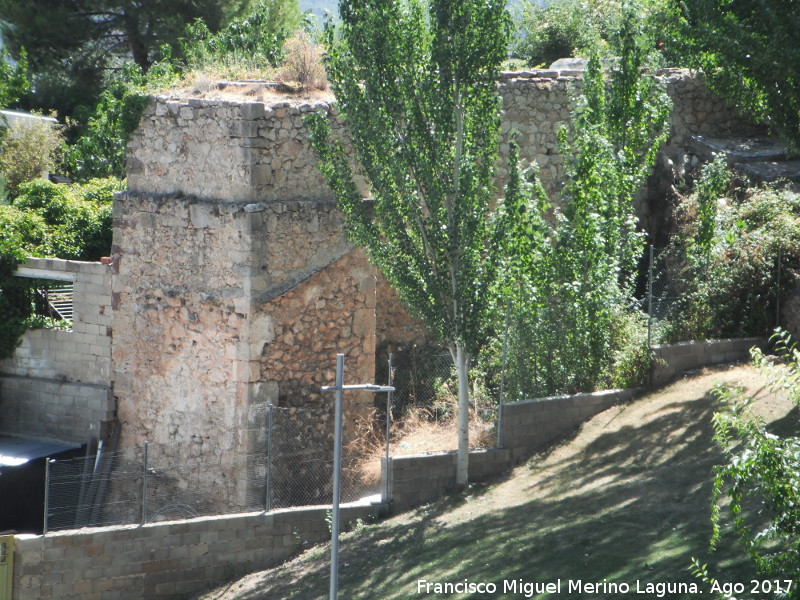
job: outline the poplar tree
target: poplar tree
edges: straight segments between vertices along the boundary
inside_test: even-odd
[[[341,0],[339,25],[326,24],[324,35],[327,49],[326,70],[337,100],[338,111],[349,133],[353,152],[346,152],[342,140],[333,139],[327,117],[317,113],[308,122],[320,169],[337,198],[349,238],[365,250],[407,306],[449,350],[456,366],[458,381],[458,452],[456,486],[463,487],[467,483],[469,442],[468,431],[470,361],[486,337],[492,293],[504,258],[512,252],[516,218],[525,210],[514,155],[509,166],[511,177],[502,202],[494,183],[499,151],[500,101],[496,83],[497,70],[505,57],[511,27],[504,0]],[[353,180],[354,172],[366,177],[373,197],[365,201]]]

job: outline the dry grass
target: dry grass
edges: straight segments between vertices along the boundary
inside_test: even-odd
[[[285,60],[276,73],[276,80],[298,91],[313,90],[327,90],[328,82],[322,58],[323,52],[322,46],[313,42],[308,34],[303,31],[298,31],[285,41]]]
[[[403,418],[393,423],[390,438],[390,456],[443,452],[456,450],[458,445],[457,424],[454,418],[436,420],[429,409],[422,408],[411,408]],[[358,456],[354,469],[359,473],[358,478],[365,485],[374,485],[381,481],[381,471],[380,460],[386,454],[385,425],[377,422],[372,425],[360,424],[354,441],[347,450],[351,456]],[[470,416],[469,438],[471,448],[486,448],[494,446],[496,442],[495,424],[479,419],[472,410]]]

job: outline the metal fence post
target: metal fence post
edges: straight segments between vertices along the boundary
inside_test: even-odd
[[[44,502],[43,529],[43,535],[47,534],[48,530],[49,505],[50,471],[50,466],[51,460],[48,456],[45,460],[45,479]]]
[[[145,442],[143,454],[143,474],[142,497],[142,507],[141,524],[143,525],[147,523],[147,495],[148,491],[147,487],[148,469],[148,450],[149,442]]]
[[[505,323],[504,342],[502,356],[501,378],[499,399],[497,417],[497,448],[503,448],[503,422],[505,383],[505,379],[507,362],[507,355],[509,331],[510,313],[512,303],[511,298],[508,299]]]
[[[653,273],[654,249],[652,243],[649,247],[649,260],[648,271],[647,294],[648,329],[647,332],[647,341],[648,349],[652,349],[652,295]]]
[[[344,354],[337,354],[336,381],[334,460],[332,518],[331,572],[330,579],[330,600],[336,600],[338,591],[338,553],[339,531],[339,507],[341,460],[342,426],[343,380]]]
[[[265,511],[268,512],[272,509],[272,461],[273,451],[272,447],[273,435],[273,404],[268,404],[268,425],[267,448],[267,467],[265,491]]]
[[[385,454],[386,476],[384,497],[384,501],[388,502],[390,498],[390,441],[391,415],[393,395],[393,391],[387,392],[386,417],[386,435]],[[389,372],[387,386],[393,387],[393,353],[390,352],[388,368]]]
[[[776,322],[775,324],[776,328],[780,326],[780,303],[782,267],[782,253],[779,247],[777,255],[777,271],[776,294]]]

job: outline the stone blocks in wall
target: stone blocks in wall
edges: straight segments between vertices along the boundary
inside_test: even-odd
[[[345,352],[348,377],[371,382],[374,371],[375,305],[375,271],[344,237],[336,207],[328,202],[301,201],[280,203],[215,201],[182,196],[156,196],[126,193],[115,198],[115,275],[113,283],[117,326],[114,348],[114,367],[120,418],[123,423],[123,447],[140,446],[146,441],[180,445],[195,456],[214,448],[216,452],[246,454],[263,451],[266,411],[268,404],[315,409],[325,414],[333,399],[322,397],[320,387],[332,384],[336,353]],[[345,401],[348,424],[371,413],[371,397],[352,395]],[[321,418],[322,430],[309,432],[326,442],[330,429]]]
[[[308,545],[330,538],[326,519],[327,506],[301,509],[289,509],[265,513],[240,514],[137,526],[87,529],[52,533],[45,536],[20,535],[15,538],[13,597],[17,600],[142,600],[165,600],[194,594],[233,575],[271,566],[292,556]],[[380,509],[372,506],[343,506],[341,516],[344,523],[374,517]]]
[[[110,267],[101,263],[29,258],[20,270],[26,277],[68,280],[73,282],[73,325],[71,331],[38,329],[26,331],[14,356],[0,362],[0,384],[3,401],[0,405],[0,431],[81,443],[106,431],[106,425],[114,419],[115,411],[112,394],[111,351],[113,320]]]
[[[517,462],[528,456],[533,452],[559,440],[572,431],[587,419],[617,403],[630,401],[638,391],[633,390],[614,390],[565,396],[558,396],[510,403],[503,406],[503,447],[511,450],[513,462]]]
[[[282,202],[301,199],[332,202],[333,196],[319,174],[303,118],[309,113],[322,112],[335,115],[335,100],[311,102],[294,100],[255,102],[250,98],[228,100],[155,96],[151,101],[128,147],[128,185],[131,192],[150,194],[180,194],[223,202]],[[507,158],[510,131],[517,131],[521,161],[536,161],[544,188],[553,195],[559,190],[563,173],[563,160],[558,151],[557,130],[570,121],[570,113],[580,81],[580,74],[575,72],[536,72],[505,73],[498,84],[503,103],[501,157]],[[658,74],[674,104],[669,142],[663,152],[672,155],[688,136],[752,128],[734,111],[706,88],[701,78],[684,70],[672,69]],[[503,186],[507,176],[505,161],[500,161],[497,185]],[[334,117],[334,129],[339,133],[344,131]]]
[[[742,360],[749,357],[750,349],[754,347],[765,348],[767,344],[767,340],[763,338],[745,338],[737,339],[698,341],[659,345],[653,347],[655,359],[651,368],[650,379],[650,385],[656,387],[666,384],[682,373],[703,367]]]
[[[469,481],[481,481],[502,473],[527,458],[536,451],[548,446],[570,434],[586,420],[618,403],[630,401],[636,394],[638,390],[613,390],[603,392],[554,397],[504,404],[502,447],[471,451],[469,462]],[[382,461],[384,476],[389,478],[389,495],[393,511],[398,512],[429,502],[443,495],[452,489],[455,481],[456,452],[437,453],[391,457],[387,466],[386,459]]]
[[[325,185],[316,167],[316,159],[310,147],[303,117],[312,112],[331,112],[331,102],[274,102],[270,104],[242,100],[174,99],[164,96],[152,97],[138,129],[128,145],[128,188],[130,192],[157,194],[179,194],[225,202],[257,201],[262,202],[281,202],[300,199],[331,200],[333,195]]]

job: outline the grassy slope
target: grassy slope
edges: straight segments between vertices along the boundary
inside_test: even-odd
[[[527,582],[563,581],[561,595],[533,595],[537,598],[653,598],[658,594],[635,595],[635,582],[697,582],[688,571],[692,555],[702,558],[722,580],[748,582],[753,574],[729,533],[723,539],[718,552],[708,556],[710,473],[720,454],[712,447],[709,432],[713,407],[708,392],[716,381],[744,381],[753,392],[764,385],[750,368],[736,367],[685,380],[629,405],[611,408],[586,424],[574,439],[518,468],[509,478],[374,525],[360,526],[341,542],[340,598],[382,600],[396,598],[525,598],[523,592],[502,594],[503,580],[521,579]],[[274,570],[257,573],[203,596],[203,600],[309,599],[328,598],[328,565],[327,546],[309,549],[303,556]],[[500,591],[494,595],[418,595],[417,580],[460,581],[497,582]],[[631,585],[631,594],[569,594],[566,589],[569,580],[626,582]],[[785,400],[766,396],[761,405],[769,420],[778,420],[777,427],[797,427],[797,411]],[[687,594],[663,594],[667,598],[698,598]],[[706,586],[701,586],[705,597],[711,597]]]

